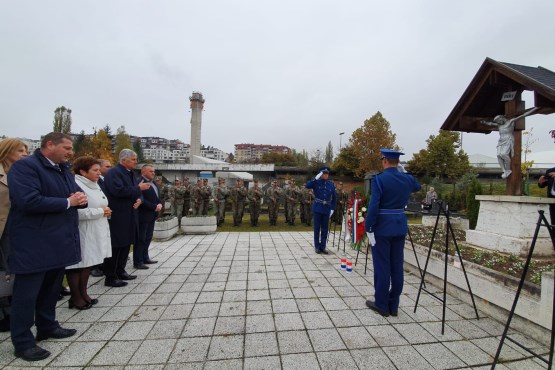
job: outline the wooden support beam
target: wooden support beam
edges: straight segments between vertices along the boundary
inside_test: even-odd
[[[525,119],[523,118],[515,123],[515,130],[513,131],[514,143],[514,154],[511,160],[511,175],[507,178],[506,191],[507,195],[516,196],[521,196],[523,193],[523,188],[521,162],[522,132],[525,128]],[[512,117],[516,116],[517,112],[522,112],[525,108],[525,103],[519,99],[517,99],[505,102],[505,111],[504,115],[507,117]]]

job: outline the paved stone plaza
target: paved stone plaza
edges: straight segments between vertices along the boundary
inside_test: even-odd
[[[441,335],[442,303],[428,295],[422,294],[417,312],[413,313],[420,278],[406,274],[399,316],[384,318],[365,307],[365,300],[372,297],[372,268],[364,276],[364,265],[360,263],[350,275],[339,269],[340,262],[335,249],[328,256],[314,254],[312,247],[312,232],[278,232],[273,233],[221,233],[205,236],[181,236],[165,242],[153,243],[151,257],[160,262],[146,270],[136,271],[138,278],[122,289],[104,287],[104,279],[91,278],[90,296],[99,297],[98,305],[87,311],[68,310],[66,300],[61,301],[57,313],[62,326],[78,329],[77,335],[69,339],[44,341],[39,344],[53,353],[49,358],[40,362],[30,363],[15,358],[9,335],[1,332],[0,365],[6,368],[38,367],[53,368],[150,369],[380,369],[442,369],[465,368],[488,369],[498,346],[504,325],[482,314],[477,321],[472,307],[449,296],[445,334]],[[506,342],[501,358],[519,361],[498,365],[496,369],[545,369],[547,364],[535,359],[513,344]],[[549,349],[514,331],[512,336],[543,354]]]

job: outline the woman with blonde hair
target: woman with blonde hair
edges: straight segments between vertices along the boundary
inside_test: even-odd
[[[10,207],[9,191],[7,177],[10,167],[14,162],[27,156],[28,152],[28,145],[19,139],[12,138],[8,138],[0,141],[0,270],[5,272],[5,276],[0,276],[0,279],[10,280],[9,268],[7,264],[9,250],[7,224],[6,224]],[[9,321],[10,301],[9,296],[0,297],[0,332],[9,331]]]
[[[69,308],[73,308],[81,310],[88,309],[98,302],[97,298],[92,298],[88,295],[87,288],[91,267],[99,264],[106,258],[111,256],[110,232],[108,222],[112,212],[108,205],[108,200],[98,184],[100,176],[100,162],[91,156],[83,156],[76,159],[73,163],[73,170],[75,174],[75,181],[87,196],[88,202],[87,208],[78,209],[81,250],[81,263],[66,267],[66,274],[71,293],[71,297],[68,303]]]

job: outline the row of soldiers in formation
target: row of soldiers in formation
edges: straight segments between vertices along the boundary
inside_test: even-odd
[[[303,186],[297,186],[294,179],[289,180],[287,186],[283,188],[278,186],[277,180],[273,180],[265,191],[259,186],[259,182],[256,178],[249,190],[245,187],[243,180],[237,178],[235,186],[230,188],[225,185],[225,179],[219,177],[218,184],[212,187],[208,184],[208,178],[198,179],[196,185],[191,184],[188,178],[184,178],[183,182],[176,178],[174,186],[167,185],[161,186],[160,197],[163,205],[170,201],[171,206],[170,210],[163,208],[161,214],[169,213],[177,217],[180,225],[182,217],[193,216],[207,216],[211,200],[214,206],[214,214],[217,218],[217,226],[224,224],[226,204],[230,201],[233,215],[233,226],[241,226],[246,204],[248,204],[251,226],[258,226],[258,221],[261,210],[262,202],[267,203],[270,225],[276,226],[281,203],[284,205],[285,222],[293,227],[298,212],[302,223],[310,226],[312,219],[312,204],[314,197],[312,189],[307,189]],[[337,201],[337,210],[343,210],[347,200],[348,194],[344,191],[342,181],[336,185]],[[339,224],[342,222],[343,212],[335,212],[332,221]]]

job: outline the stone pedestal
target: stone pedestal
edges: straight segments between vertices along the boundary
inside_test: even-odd
[[[212,234],[216,232],[217,226],[217,221],[215,216],[204,216],[202,217],[186,217],[182,218],[181,223],[181,230],[186,234]]]
[[[173,237],[177,233],[178,229],[178,221],[177,217],[172,218],[172,219],[164,221],[156,221],[155,223],[153,235],[153,239],[160,241],[164,241],[169,239]]]
[[[450,224],[453,229],[468,230],[469,228],[469,220],[460,217],[456,217],[450,216]],[[422,226],[434,227],[437,219],[437,215],[422,215]],[[446,217],[440,214],[440,218],[438,224],[438,228],[442,229],[446,229]]]
[[[549,223],[549,204],[555,203],[555,199],[547,198],[519,196],[497,196],[479,195],[475,198],[480,201],[480,209],[476,229],[466,231],[466,242],[481,248],[524,256],[528,254],[539,216],[538,210],[544,210],[546,218]],[[541,227],[534,250],[534,257],[555,257],[553,244],[545,227]]]

